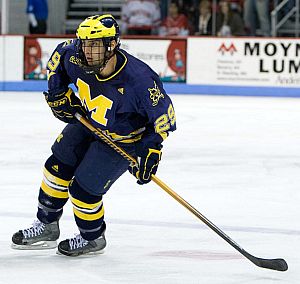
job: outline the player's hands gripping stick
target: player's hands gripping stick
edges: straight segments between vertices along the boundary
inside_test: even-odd
[[[75,117],[75,113],[77,112],[84,116],[85,116],[85,111],[82,105],[80,100],[74,93],[70,88],[67,92],[63,92],[58,94],[51,94],[47,92],[44,92],[45,98],[55,117],[66,123],[73,123],[77,122],[76,118]]]
[[[138,165],[130,165],[128,169],[129,169],[130,173],[134,175],[138,180],[137,183],[141,185],[144,184],[148,183],[151,181],[151,177],[152,173],[154,175],[157,171],[158,165],[161,158],[161,151],[156,149],[149,148],[142,150],[141,150],[137,148],[136,152],[138,156]]]

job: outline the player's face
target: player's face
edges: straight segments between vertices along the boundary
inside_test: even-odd
[[[84,53],[89,66],[95,66],[103,64],[105,52],[105,48],[101,39],[96,39],[94,40],[82,40],[82,49]]]

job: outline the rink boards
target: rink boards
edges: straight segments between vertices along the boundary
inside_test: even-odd
[[[299,96],[300,78],[299,74],[300,64],[299,56],[300,46],[298,39],[268,38],[233,38],[199,37],[175,38],[161,38],[150,37],[146,38],[122,38],[122,48],[149,64],[160,76],[164,82],[167,92],[172,93],[226,95],[263,96],[278,96],[295,97]],[[56,45],[68,38],[64,37],[54,37],[0,36],[0,60],[1,64],[0,73],[0,91],[38,91],[46,89],[46,67],[47,61]]]

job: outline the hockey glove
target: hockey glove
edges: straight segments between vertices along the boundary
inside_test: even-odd
[[[161,158],[161,151],[156,149],[148,148],[141,151],[137,149],[138,161],[138,165],[130,165],[128,169],[130,173],[134,175],[138,180],[137,183],[141,185],[144,184],[149,183],[151,180],[151,175],[154,175],[157,171],[158,165]]]
[[[85,111],[83,107],[79,98],[75,95],[71,89],[68,90],[70,91],[59,93],[61,94],[52,95],[47,92],[44,92],[45,98],[55,117],[66,123],[74,123],[77,121],[75,117],[75,113],[79,113],[84,116],[85,116]]]

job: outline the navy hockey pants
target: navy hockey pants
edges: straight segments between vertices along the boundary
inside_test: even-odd
[[[65,164],[76,168],[74,175],[79,184],[84,190],[93,195],[100,196],[106,193],[112,184],[128,169],[129,163],[119,154],[105,143],[100,141],[88,130],[79,124],[68,124],[56,140],[52,147],[52,151],[55,157]],[[121,147],[130,154],[134,155],[134,144],[123,144]]]

